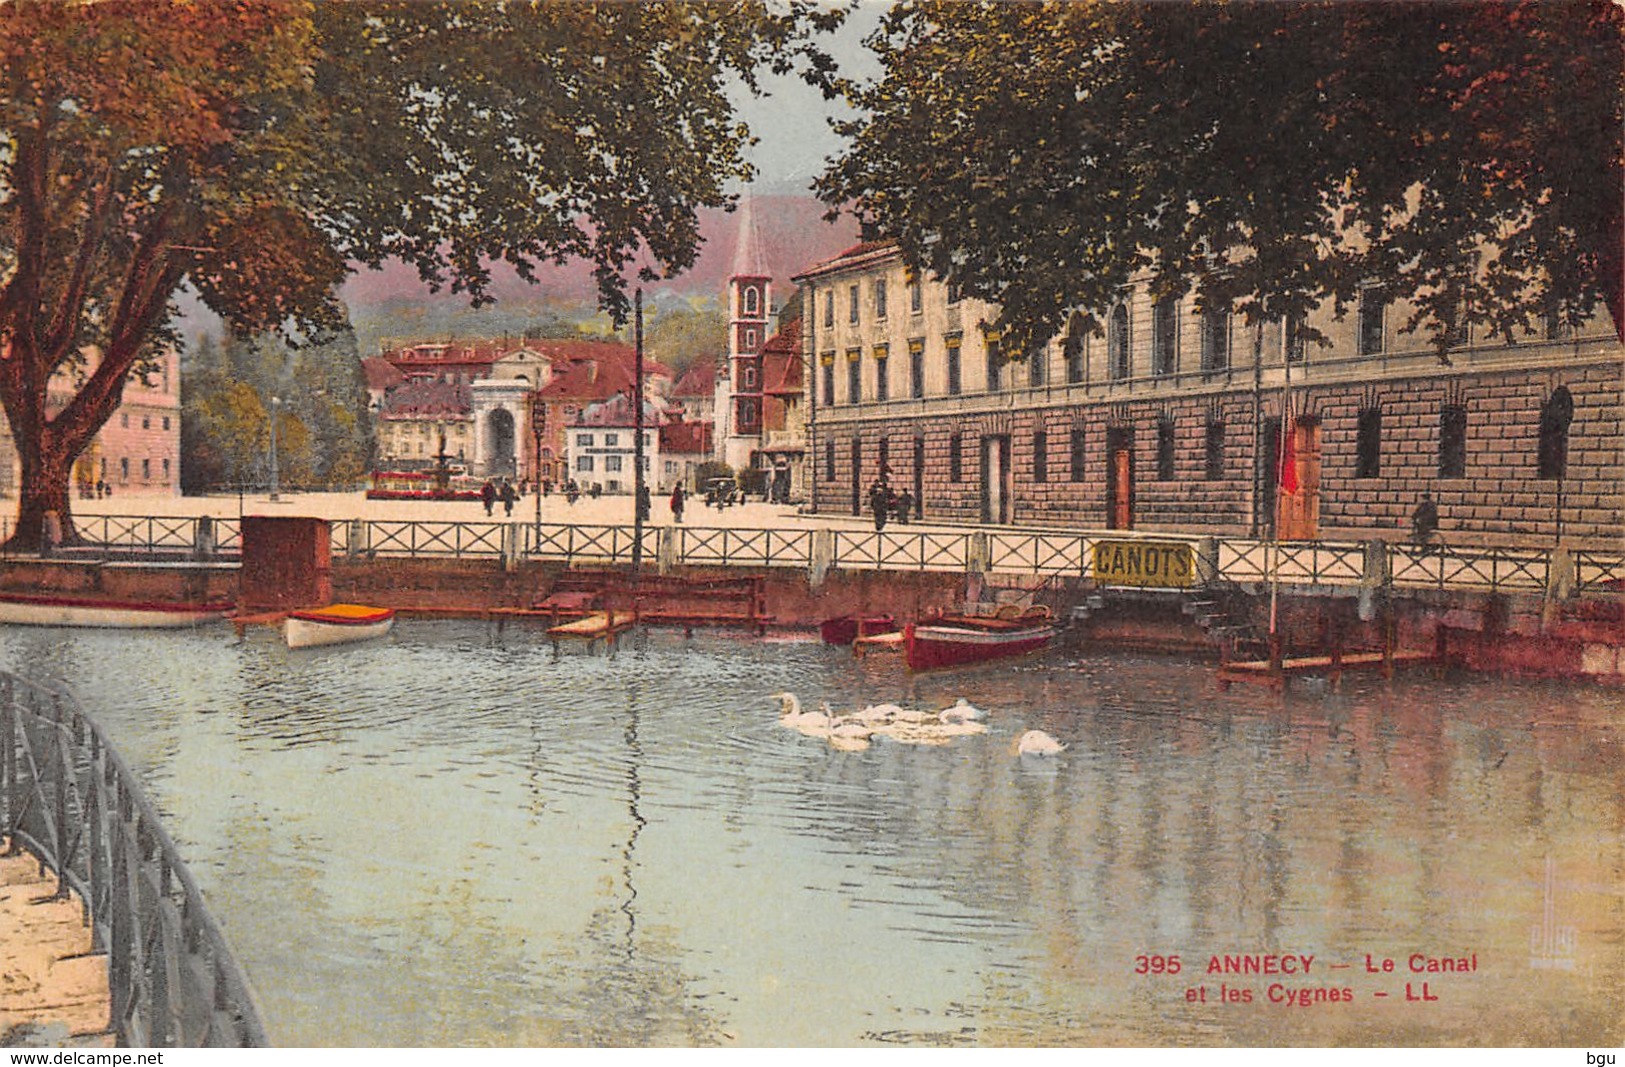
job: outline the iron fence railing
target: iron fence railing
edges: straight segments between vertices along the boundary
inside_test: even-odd
[[[1439,589],[1477,589],[1498,592],[1544,592],[1548,586],[1549,551],[1429,545],[1396,544],[1389,546],[1389,575],[1395,587],[1431,587]]]
[[[373,521],[358,524],[365,543],[353,545],[351,524],[335,524],[344,528],[341,537],[335,537],[334,552],[365,553],[370,555],[451,558],[500,556],[503,549],[503,533],[509,524],[498,522]]]
[[[812,563],[814,536],[810,530],[736,529],[681,526],[670,528],[679,539],[675,549],[678,562],[691,565],[750,566],[785,566],[806,567]]]
[[[1578,550],[1573,553],[1575,572],[1575,591],[1582,593],[1625,593],[1625,555],[1600,553],[1592,551]]]
[[[835,530],[834,535],[833,563],[836,567],[928,571],[964,571],[967,565],[970,538],[968,534],[921,531],[900,532]]]
[[[567,563],[616,564],[631,561],[635,527],[628,525],[573,525],[527,524],[524,551],[532,559],[557,560]],[[653,526],[643,529],[642,556],[652,564],[656,558],[658,531]]]
[[[67,693],[36,685],[9,673],[0,673],[0,825],[16,847],[27,847],[58,875],[64,896],[70,885],[84,900],[97,948],[108,955],[111,1027],[124,1047],[258,1047],[268,1044],[252,992],[185,865],[134,778],[100,729]]]
[[[1095,538],[1082,535],[1037,532],[998,531],[989,534],[989,567],[996,572],[1013,572],[1047,576],[1067,575],[1077,576],[1089,568],[1090,554]]]

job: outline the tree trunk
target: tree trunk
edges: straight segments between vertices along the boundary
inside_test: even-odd
[[[76,543],[78,538],[71,516],[71,474],[74,458],[58,448],[35,450],[19,447],[17,451],[21,460],[21,478],[17,524],[5,546],[9,552],[37,552],[51,547],[46,530],[48,514],[55,514],[55,530],[62,544]]]

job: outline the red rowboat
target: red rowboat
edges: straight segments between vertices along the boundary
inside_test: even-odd
[[[945,615],[909,624],[904,628],[903,639],[907,665],[912,671],[964,665],[1027,654],[1047,646],[1058,633],[1047,610],[1040,609],[1014,618]]]
[[[898,628],[894,617],[887,612],[870,615],[849,615],[824,621],[820,627],[823,643],[838,645],[852,645],[855,639],[878,634],[895,632]]]
[[[283,633],[289,648],[302,648],[353,642],[384,635],[392,628],[395,614],[393,609],[351,604],[335,604],[320,608],[288,612]]]
[[[0,594],[0,623],[28,625],[124,628],[177,628],[194,626],[224,618],[235,606],[228,601],[181,603],[126,601],[98,598],[72,597],[7,592]]]

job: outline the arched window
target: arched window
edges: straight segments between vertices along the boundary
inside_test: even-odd
[[[1560,385],[1543,405],[1540,418],[1538,449],[1538,476],[1543,479],[1559,479],[1565,476],[1569,430],[1574,411],[1572,395],[1566,387]]]
[[[1128,378],[1130,369],[1130,340],[1128,307],[1124,304],[1118,304],[1112,311],[1108,329],[1108,354],[1111,377],[1116,378]]]
[[[744,312],[752,316],[758,312],[760,299],[759,290],[754,286],[746,286],[743,292],[744,304]]]
[[[1068,384],[1074,384],[1082,382],[1085,376],[1085,338],[1086,324],[1082,313],[1074,313],[1069,322],[1067,339],[1065,343],[1064,354]]]

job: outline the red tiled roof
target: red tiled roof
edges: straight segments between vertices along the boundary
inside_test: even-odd
[[[763,355],[776,354],[799,354],[801,350],[801,318],[797,317],[781,325],[777,332],[764,343],[762,350]]]
[[[702,362],[690,368],[676,383],[671,394],[674,398],[691,397],[709,397],[714,395],[717,375],[716,367],[708,363]]]
[[[394,389],[385,396],[379,416],[387,420],[394,420],[433,417],[468,417],[471,412],[471,393],[467,384],[433,381],[409,382]]]
[[[398,386],[406,380],[398,368],[382,357],[366,357],[361,360],[367,388],[383,390]]]
[[[780,395],[791,394],[798,395],[803,392],[803,359],[798,355],[763,355],[762,370],[763,393]]]
[[[898,252],[899,248],[895,240],[888,240],[862,242],[843,251],[835,256],[817,263],[806,270],[792,277],[792,282],[837,270],[842,267],[870,258],[879,259]]]
[[[660,449],[663,454],[711,454],[714,426],[713,422],[674,422],[660,427]]]

